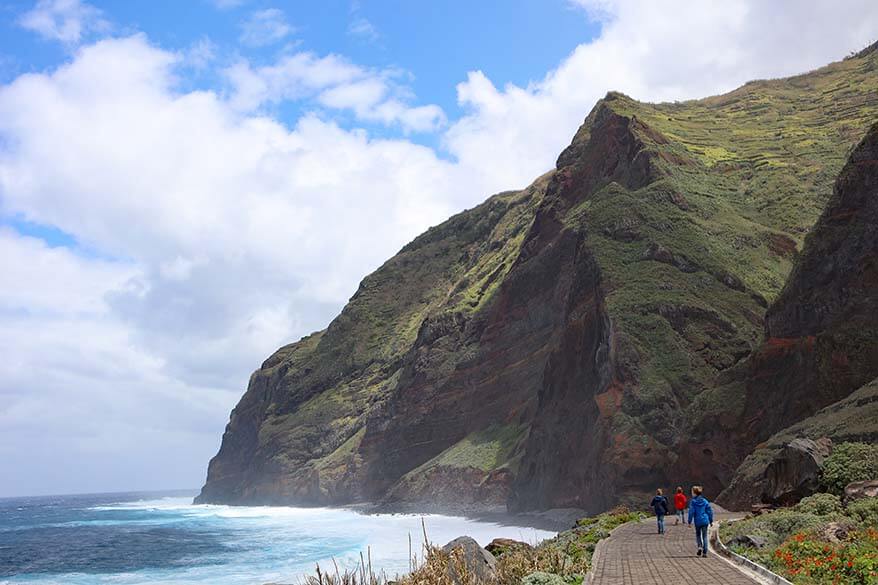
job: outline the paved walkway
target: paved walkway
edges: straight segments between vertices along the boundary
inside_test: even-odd
[[[674,526],[674,518],[670,515],[666,520],[666,535],[657,535],[655,518],[624,525],[615,530],[610,538],[601,542],[594,557],[594,575],[591,582],[595,585],[753,585],[758,583],[712,552],[707,558],[697,558],[694,531],[689,525]]]

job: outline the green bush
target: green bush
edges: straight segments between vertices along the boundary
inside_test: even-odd
[[[521,585],[565,585],[564,579],[560,576],[556,574],[543,572],[534,572],[522,578]]]
[[[847,509],[847,514],[864,527],[878,527],[878,498],[866,498],[850,503]]]
[[[820,516],[824,516],[843,513],[842,501],[837,495],[829,493],[818,493],[804,498],[792,508],[796,511],[813,514]]]
[[[802,512],[792,509],[783,509],[767,513],[740,521],[724,524],[721,528],[723,541],[727,541],[739,535],[760,535],[768,539],[769,545],[776,546],[783,542],[792,535],[801,532],[812,530],[827,522],[827,518],[812,513]]]
[[[851,482],[872,479],[878,479],[878,446],[862,443],[841,443],[834,448],[832,453],[826,460],[822,472],[822,482],[828,491],[839,496],[843,495],[845,486]]]

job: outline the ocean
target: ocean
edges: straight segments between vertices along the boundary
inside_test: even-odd
[[[23,583],[47,585],[113,584],[117,585],[164,584],[260,585],[266,583],[300,583],[304,575],[312,573],[316,565],[334,571],[333,558],[341,568],[356,568],[361,553],[371,555],[373,568],[392,576],[409,571],[409,534],[416,552],[423,541],[422,517],[431,543],[442,544],[460,535],[470,535],[483,545],[498,536],[534,543],[554,535],[546,531],[438,515],[364,515],[345,509],[274,507],[239,507],[191,504],[194,492],[79,495],[0,499],[0,585]]]

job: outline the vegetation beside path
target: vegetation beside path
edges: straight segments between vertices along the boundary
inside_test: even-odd
[[[739,521],[722,525],[720,529],[721,538],[735,552],[765,566],[796,584],[809,585],[820,584],[871,585],[878,584],[878,498],[868,498],[843,507],[839,498],[832,494],[821,493],[806,498],[794,507],[766,513]]]

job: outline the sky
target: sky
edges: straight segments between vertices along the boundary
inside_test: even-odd
[[[507,0],[387,1],[155,0],[0,0],[0,348],[0,496],[200,487],[229,417],[253,370],[277,347],[326,326],[355,291],[360,280],[423,230],[499,191],[523,187],[550,168],[596,101],[611,89],[648,101],[684,100],[728,91],[749,80],[793,75],[839,59],[878,40],[878,4],[872,0]]]

